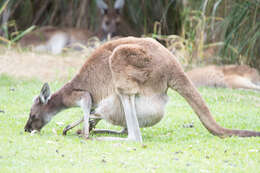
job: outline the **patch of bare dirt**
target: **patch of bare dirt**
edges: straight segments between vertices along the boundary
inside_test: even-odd
[[[72,52],[64,53],[60,55],[54,55],[46,53],[34,52],[28,51],[24,51],[17,49],[12,49],[14,48],[9,49],[5,47],[0,47],[0,74],[5,74],[19,78],[25,78],[29,79],[32,78],[40,80],[46,82],[57,80],[70,80],[81,67],[84,63],[87,58],[91,53],[95,49],[88,49],[83,51],[77,52]]]

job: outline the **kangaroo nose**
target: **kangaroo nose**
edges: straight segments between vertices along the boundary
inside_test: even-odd
[[[31,130],[30,127],[25,126],[27,127],[24,128],[25,132],[29,132],[30,134]]]

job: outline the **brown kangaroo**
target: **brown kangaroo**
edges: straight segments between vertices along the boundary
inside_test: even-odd
[[[125,0],[116,0],[114,6],[110,7],[102,0],[96,0],[97,5],[101,10],[102,15],[100,27],[99,32],[95,33],[95,34],[90,31],[86,29],[68,28],[61,28],[50,26],[42,27],[24,36],[18,43],[23,47],[33,47],[34,50],[38,51],[42,51],[49,52],[53,54],[57,54],[61,53],[64,47],[72,47],[77,49],[81,49],[76,44],[86,45],[90,37],[96,36],[103,40],[107,38],[108,36],[112,37],[118,35],[119,35],[118,30],[124,23],[121,19],[121,10],[124,5]]]
[[[119,36],[136,36],[136,34],[131,28],[127,22],[122,18],[122,10],[124,6],[125,2],[125,0],[116,0],[113,6],[112,5],[111,3],[106,3],[102,0],[96,0],[97,5],[101,12],[102,18],[100,26],[100,32],[97,34],[100,39],[106,39],[109,35],[110,37]]]
[[[244,89],[248,89],[260,91],[260,76],[257,71],[257,70],[246,65],[232,65],[218,66],[210,65],[212,66],[208,66],[200,68],[196,68],[192,70],[187,72],[188,76],[195,85],[197,87],[203,86],[214,87],[238,88]]]
[[[79,44],[85,45],[87,44],[88,40],[91,36],[94,36],[94,34],[87,30],[82,29],[70,28],[59,28],[51,26],[45,26],[47,27],[42,27],[24,36],[19,42],[19,44],[23,47],[32,47],[37,51],[44,51],[49,52],[54,54],[58,54],[61,53],[64,47],[71,47],[69,46],[79,49],[74,45]]]
[[[77,106],[82,107],[84,114],[83,120],[80,120],[71,126],[75,126],[82,121],[84,122],[83,135],[85,138],[89,138],[90,122],[90,118],[97,119],[104,119],[115,125],[121,126],[127,129],[128,134],[128,138],[101,138],[104,140],[130,140],[142,142],[142,137],[139,128],[152,126],[159,122],[162,118],[164,114],[164,110],[168,99],[167,92],[168,88],[174,89],[185,98],[209,132],[220,137],[237,136],[243,137],[260,136],[260,132],[228,129],[219,126],[212,116],[206,104],[199,93],[178,62],[176,57],[158,42],[150,38],[143,38],[128,37],[108,42],[96,49],[72,80],[67,83],[59,90],[51,96],[48,84],[44,84],[39,96],[35,99],[31,109],[29,118],[25,126],[25,131],[30,132],[35,130],[40,131],[44,125],[48,123],[54,115],[62,110]],[[91,114],[91,109],[95,109],[94,114]],[[67,127],[65,132],[72,127]]]

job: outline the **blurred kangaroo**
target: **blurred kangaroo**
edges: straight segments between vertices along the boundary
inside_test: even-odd
[[[188,76],[195,85],[197,87],[203,86],[214,87],[238,88],[245,89],[250,89],[260,91],[260,76],[256,69],[250,67],[246,65],[230,65],[220,66],[210,65],[212,66],[208,66],[200,68],[196,68],[192,70],[187,72]]]
[[[109,35],[110,37],[119,36],[135,36],[137,35],[125,21],[122,17],[122,12],[125,2],[125,0],[117,0],[113,3],[115,4],[111,4],[112,1],[107,1],[110,3],[105,3],[104,0],[96,0],[97,5],[99,8],[101,12],[102,17],[101,24],[100,23],[101,29],[100,27],[101,32],[99,32],[99,38],[104,39],[106,39]]]
[[[39,51],[44,51],[49,52],[54,54],[58,54],[61,53],[64,47],[73,47],[77,49],[76,44],[80,44],[85,45],[87,44],[88,40],[91,36],[94,36],[94,34],[87,30],[74,28],[60,28],[49,26],[45,26],[47,27],[42,27],[24,36],[19,42],[19,44],[23,47],[32,47],[34,50]]]
[[[80,47],[74,46],[78,44],[86,45],[90,37],[96,36],[103,40],[107,38],[108,36],[112,37],[118,35],[120,35],[118,31],[119,28],[123,22],[121,20],[121,9],[123,8],[125,1],[123,0],[116,0],[113,7],[109,8],[107,4],[102,0],[96,0],[97,5],[101,10],[102,15],[101,19],[101,23],[99,27],[99,32],[93,33],[86,29],[68,28],[61,28],[50,26],[42,27],[24,36],[18,43],[23,47],[33,47],[34,50],[39,51],[45,51],[50,52],[54,54],[58,54],[61,53],[64,47],[69,47],[78,48]],[[127,33],[126,27],[124,29]]]
[[[84,115],[82,119],[65,128],[64,135],[70,129],[74,127],[83,121],[83,136],[89,139],[89,132],[91,128],[90,117],[98,121],[103,118],[114,125],[121,126],[128,131],[128,138],[100,138],[103,140],[128,140],[142,142],[142,138],[140,128],[152,126],[158,123],[162,118],[164,114],[165,106],[168,100],[167,92],[169,88],[173,89],[186,99],[201,121],[204,126],[213,134],[221,137],[236,136],[245,137],[256,136],[260,136],[260,132],[244,130],[236,130],[223,128],[214,120],[208,107],[200,94],[183,70],[176,57],[167,49],[158,42],[151,38],[143,38],[127,37],[107,42],[95,50],[72,80],[67,83],[59,90],[51,95],[49,86],[46,82],[43,86],[39,96],[35,98],[31,108],[29,118],[25,126],[25,131],[30,132],[35,130],[39,131],[60,111],[73,107],[81,107]],[[94,109],[93,113],[90,112]]]

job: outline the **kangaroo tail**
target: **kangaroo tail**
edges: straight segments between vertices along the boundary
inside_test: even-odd
[[[209,132],[220,137],[225,137],[234,136],[245,137],[260,136],[260,132],[244,130],[238,130],[228,129],[224,128],[217,124],[217,123],[211,114],[208,107],[200,94],[191,81],[184,72],[179,64],[180,63],[173,62],[174,67],[172,67],[176,69],[174,71],[169,78],[170,78],[168,83],[169,87],[175,90],[186,99],[201,121],[203,125],[207,128]]]

